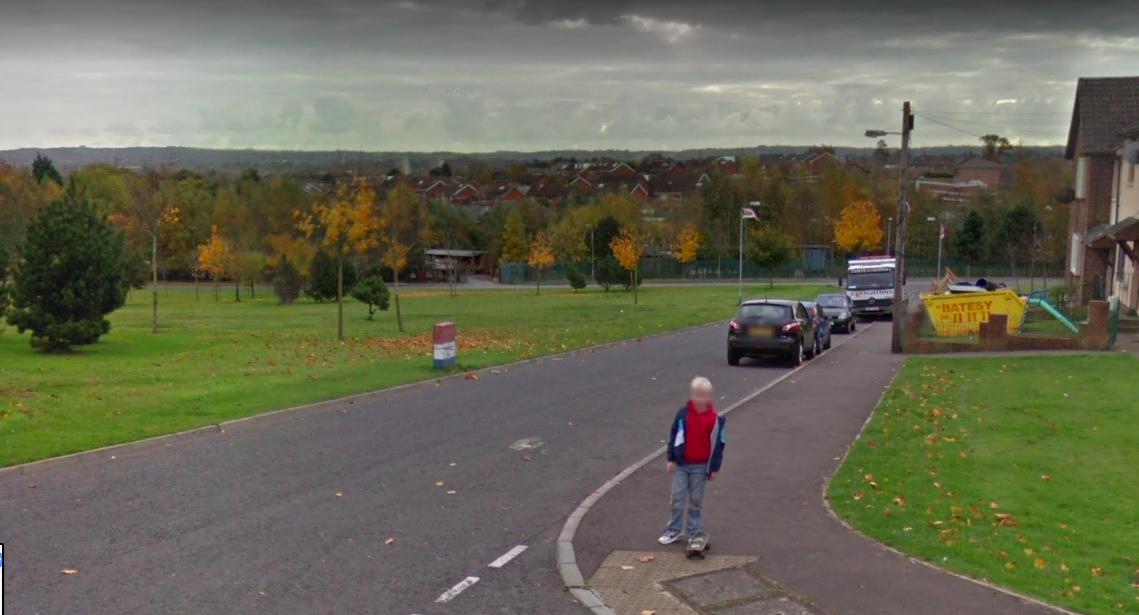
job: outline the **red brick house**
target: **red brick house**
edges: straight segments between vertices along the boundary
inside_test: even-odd
[[[1112,220],[1117,150],[1122,146],[1127,128],[1139,122],[1139,77],[1114,77],[1110,78],[1079,78],[1065,154],[1075,164],[1075,199],[1070,208],[1066,280],[1076,286],[1079,299],[1083,302],[1105,297],[1106,276],[1111,257],[1110,250],[1094,247],[1086,241],[1089,234],[1095,235]]]
[[[975,156],[958,166],[954,175],[954,182],[958,184],[966,184],[974,182],[980,182],[990,189],[997,189],[1001,184],[1004,169],[1004,165],[998,162]]]

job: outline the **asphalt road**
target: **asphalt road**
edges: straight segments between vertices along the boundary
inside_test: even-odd
[[[721,405],[729,404],[785,373],[785,366],[748,364],[735,370],[726,365],[722,324],[482,373],[478,380],[449,379],[257,418],[210,431],[0,471],[0,541],[5,542],[6,606],[10,614],[239,612],[244,613],[578,613],[553,568],[553,545],[563,519],[587,493],[661,443],[694,375],[711,377]],[[497,569],[488,565],[520,545],[527,549]],[[466,580],[449,603],[436,600]]]

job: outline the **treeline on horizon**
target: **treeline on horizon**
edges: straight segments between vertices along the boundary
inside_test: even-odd
[[[68,195],[92,204],[125,236],[129,284],[143,287],[151,274],[151,253],[157,254],[157,276],[163,280],[216,280],[250,287],[272,280],[274,268],[286,259],[304,280],[313,261],[324,249],[298,222],[341,198],[345,187],[364,180],[378,211],[399,188],[398,198],[411,203],[400,209],[398,224],[407,227],[407,275],[426,268],[428,247],[485,251],[493,269],[500,260],[526,262],[529,243],[542,233],[559,261],[578,264],[590,258],[590,229],[636,230],[646,254],[673,257],[682,251],[697,259],[719,262],[735,258],[740,207],[759,200],[761,222],[748,226],[747,258],[774,266],[764,255],[774,246],[824,246],[842,254],[883,249],[885,228],[896,210],[897,174],[889,165],[874,165],[866,173],[835,163],[818,175],[807,178],[803,169],[784,170],[747,156],[738,158],[739,173],[733,177],[714,173],[710,183],[676,201],[641,200],[619,192],[572,196],[557,204],[534,199],[474,208],[441,201],[427,201],[388,174],[358,175],[323,173],[320,181],[304,181],[288,175],[264,175],[250,168],[239,175],[170,168],[136,171],[104,164],[89,165],[68,174],[60,173],[46,156],[30,166],[0,165],[0,245],[16,269],[27,226],[43,207]],[[936,257],[938,225],[945,224],[949,234],[944,257],[962,262],[1006,262],[1013,271],[1031,262],[1053,262],[1064,257],[1068,203],[1071,192],[1071,171],[1063,159],[1013,153],[1008,156],[1009,180],[1002,189],[979,191],[960,203],[943,203],[929,191],[911,191],[910,256],[931,259]],[[362,251],[348,259],[361,269],[380,266],[379,259]],[[593,241],[597,260],[612,255],[606,239]],[[856,204],[877,216],[853,219],[846,210]],[[210,262],[208,256],[222,242],[226,258]],[[783,250],[780,262],[799,256]],[[858,234],[841,224],[865,226]]]

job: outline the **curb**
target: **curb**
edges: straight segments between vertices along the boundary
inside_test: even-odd
[[[944,568],[930,562],[905,553],[866,534],[853,526],[835,512],[826,494],[828,489],[836,474],[842,467],[854,446],[861,438],[866,428],[874,417],[886,394],[892,386],[902,368],[900,365],[888,384],[884,389],[874,407],[860,428],[858,433],[848,446],[835,467],[834,473],[827,477],[822,486],[820,496],[828,515],[849,531],[908,561],[1016,598],[1028,603],[1066,615],[1082,615],[1077,612],[1069,610],[994,584],[988,581]],[[929,355],[909,355],[923,357]]]
[[[582,520],[592,507],[611,490],[632,475],[665,453],[667,447],[661,446],[624,469],[586,497],[567,518],[556,543],[556,563],[564,585],[577,601],[596,615],[616,615],[596,590],[588,587],[576,562],[573,540]],[[816,363],[811,361],[786,372],[774,380],[755,390],[720,411],[720,414],[725,415],[753,400],[797,373]],[[831,351],[840,347],[873,327],[875,323],[870,323],[832,346]]]
[[[617,340],[521,359],[511,362],[499,364],[413,381],[378,389],[261,412],[165,434],[156,435],[136,440],[132,440],[16,464],[0,468],[0,478],[13,473],[19,474],[43,465],[76,461],[88,456],[97,456],[101,454],[154,444],[168,440],[172,441],[212,433],[222,433],[230,426],[299,411],[384,395],[429,383],[465,378],[467,374],[516,367],[551,359],[573,356],[579,353],[608,349],[635,341],[641,341],[669,335],[688,333],[724,323],[723,318],[709,322]]]

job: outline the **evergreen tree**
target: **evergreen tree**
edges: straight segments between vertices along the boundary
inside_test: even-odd
[[[124,304],[127,288],[123,265],[124,240],[105,217],[98,214],[94,205],[85,201],[58,200],[42,209],[29,225],[26,240],[21,250],[21,261],[15,272],[9,321],[21,332],[30,331],[32,346],[49,351],[67,350],[72,346],[93,343],[110,330],[110,323],[103,317]]]
[[[370,271],[365,275],[352,287],[351,296],[362,303],[368,305],[368,320],[374,320],[374,314],[377,310],[386,311],[389,306],[389,292],[382,278],[381,272],[377,269]]]
[[[337,259],[322,250],[316,253],[310,266],[310,272],[308,284],[305,289],[305,294],[317,302],[334,301],[337,296]],[[346,260],[344,264],[343,275],[343,284],[345,288],[350,288],[356,284],[356,273],[352,263]]]
[[[621,224],[612,216],[607,216],[598,222],[594,237],[594,243],[597,258],[613,255],[611,245],[612,241],[621,233]],[[585,236],[585,241],[588,247],[589,241],[589,236],[587,232]]]
[[[984,250],[985,226],[982,216],[976,209],[970,209],[964,219],[961,227],[953,237],[953,244],[956,252],[969,268],[981,259]],[[967,269],[967,275],[971,275],[971,271]]]
[[[565,276],[571,287],[575,291],[580,290],[585,288],[587,284],[587,278],[581,271],[576,264],[571,264],[566,267]]]
[[[302,285],[302,280],[299,272],[286,257],[281,257],[280,261],[273,271],[272,279],[273,289],[281,304],[292,304],[299,296]]]
[[[53,162],[48,158],[38,153],[32,164],[32,171],[37,183],[43,183],[44,179],[48,179],[58,185],[62,186],[63,182],[63,178],[54,166]]]

